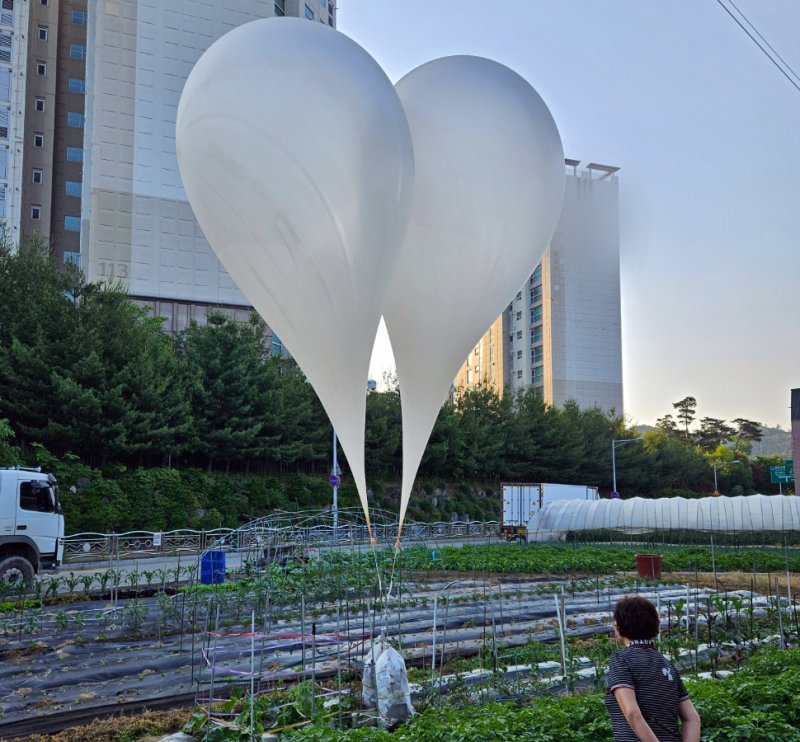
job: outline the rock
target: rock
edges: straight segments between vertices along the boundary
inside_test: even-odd
[[[162,738],[158,742],[196,742],[195,738],[183,732],[178,732]]]

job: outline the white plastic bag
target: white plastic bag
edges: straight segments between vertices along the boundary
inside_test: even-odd
[[[363,703],[366,708],[376,708],[377,704],[376,683],[375,668],[377,661],[388,645],[383,634],[381,634],[368,646],[365,658],[362,679],[362,697]]]
[[[408,719],[414,712],[410,697],[410,693],[405,662],[400,653],[391,646],[387,646],[377,659],[374,670],[375,676],[375,689],[377,696],[377,708],[382,719],[390,728]]]

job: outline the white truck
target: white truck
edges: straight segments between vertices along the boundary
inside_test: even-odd
[[[599,496],[598,488],[594,486],[547,483],[505,483],[501,485],[503,498],[502,521],[502,532],[506,541],[527,542],[528,523],[533,515],[547,503],[558,500],[597,500]]]
[[[0,473],[0,581],[11,587],[32,582],[35,574],[44,569],[56,569],[62,561],[64,544],[64,517],[59,499],[57,482],[52,475],[37,470],[18,468],[1,468]]]

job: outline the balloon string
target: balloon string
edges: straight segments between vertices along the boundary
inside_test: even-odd
[[[389,585],[384,606],[383,616],[384,630],[384,634],[388,634],[388,625],[389,603],[392,591],[399,548],[395,550],[391,568]]]

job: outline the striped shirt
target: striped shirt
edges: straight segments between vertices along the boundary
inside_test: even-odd
[[[626,649],[611,656],[609,663],[605,704],[610,715],[615,742],[639,742],[639,738],[631,729],[613,693],[616,688],[625,687],[634,689],[642,715],[660,742],[681,742],[682,738],[678,724],[678,705],[688,694],[676,669],[649,643],[630,644]]]

